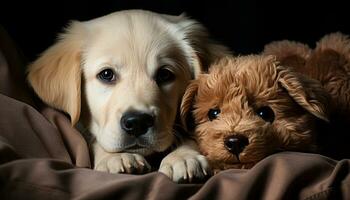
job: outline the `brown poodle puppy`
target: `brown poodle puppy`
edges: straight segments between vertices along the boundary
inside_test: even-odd
[[[328,126],[329,116],[341,115],[348,122],[350,110],[350,42],[346,36],[336,33],[324,37],[317,45],[316,49],[312,50],[303,44],[287,41],[275,42],[266,46],[263,55],[224,58],[212,67],[209,74],[202,74],[188,86],[181,107],[181,118],[188,129],[194,128],[194,138],[198,143],[201,151],[207,158],[215,171],[231,168],[249,168],[268,155],[280,151],[295,151],[310,152],[319,151],[319,135],[324,123]],[[336,142],[329,147],[335,150]],[[332,136],[327,139],[337,138]]]
[[[191,111],[194,118],[195,129],[194,134],[201,151],[207,158],[214,170],[233,168],[249,168],[265,157],[277,151],[289,150],[306,151],[315,151],[315,125],[318,120],[327,120],[326,110],[327,106],[327,94],[323,89],[319,82],[296,73],[280,65],[274,56],[247,56],[235,58],[224,58],[212,67],[209,74],[203,74],[189,86],[183,98],[181,114],[185,122]]]

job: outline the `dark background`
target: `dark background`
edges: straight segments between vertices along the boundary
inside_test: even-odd
[[[263,45],[274,40],[289,39],[307,43],[311,46],[324,35],[331,32],[340,31],[346,34],[350,34],[350,19],[349,8],[344,1],[336,0],[329,1],[285,0],[276,1],[240,0],[225,0],[205,1],[183,0],[150,0],[139,1],[133,0],[81,1],[67,1],[63,0],[57,1],[15,1],[6,2],[6,0],[0,6],[0,22],[14,39],[29,61],[34,60],[40,53],[54,42],[57,33],[71,20],[88,20],[116,11],[124,9],[145,9],[163,13],[177,15],[183,12],[204,24],[209,30],[213,38],[228,46],[235,52],[239,54],[257,53],[263,49]]]

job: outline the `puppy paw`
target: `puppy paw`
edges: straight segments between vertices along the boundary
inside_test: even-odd
[[[94,169],[98,171],[102,171],[112,173],[121,173],[136,174],[140,174],[150,172],[151,168],[147,161],[146,161],[144,157],[138,154],[126,153],[113,153],[115,154],[110,154],[98,161],[95,165]]]
[[[159,171],[160,172],[166,175],[175,182],[182,183],[187,183],[202,181],[208,178],[211,172],[208,162],[204,156],[196,152],[189,152],[188,154],[184,153],[178,153],[175,151],[167,156],[163,159],[160,166]]]

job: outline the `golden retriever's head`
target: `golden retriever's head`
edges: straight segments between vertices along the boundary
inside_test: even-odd
[[[175,16],[163,15],[141,10],[129,10],[118,12],[86,22],[73,22],[60,37],[59,41],[47,50],[30,66],[28,77],[30,83],[38,95],[44,102],[69,114],[74,125],[79,120],[81,111],[89,115],[85,124],[96,138],[100,145],[108,152],[134,152],[146,155],[151,153],[165,150],[173,141],[174,134],[172,128],[177,112],[179,102],[190,79],[195,78],[223,49],[219,46],[210,43],[206,33],[202,26],[195,21],[182,16]],[[87,106],[87,111],[81,106],[83,101]]]
[[[214,169],[237,168],[249,168],[263,158],[275,152],[284,150],[309,151],[315,150],[315,123],[317,119],[327,120],[325,111],[327,104],[327,94],[317,81],[305,77],[279,65],[275,58],[271,56],[245,56],[247,57],[229,58],[223,59],[214,66],[209,74],[202,74],[188,86],[181,107],[181,115],[184,123],[191,112],[194,119],[195,129],[195,137],[203,154],[207,156]]]

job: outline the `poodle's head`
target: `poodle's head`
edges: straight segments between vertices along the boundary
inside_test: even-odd
[[[202,74],[189,85],[184,96],[181,107],[181,116],[184,124],[189,128],[192,122],[194,130],[194,136],[199,145],[201,151],[207,158],[214,169],[239,168],[249,168],[265,157],[277,151],[315,151],[315,125],[318,120],[328,121],[326,112],[328,97],[319,82],[292,71],[280,65],[273,56],[253,56],[228,57],[221,60],[213,66],[208,74]]]

